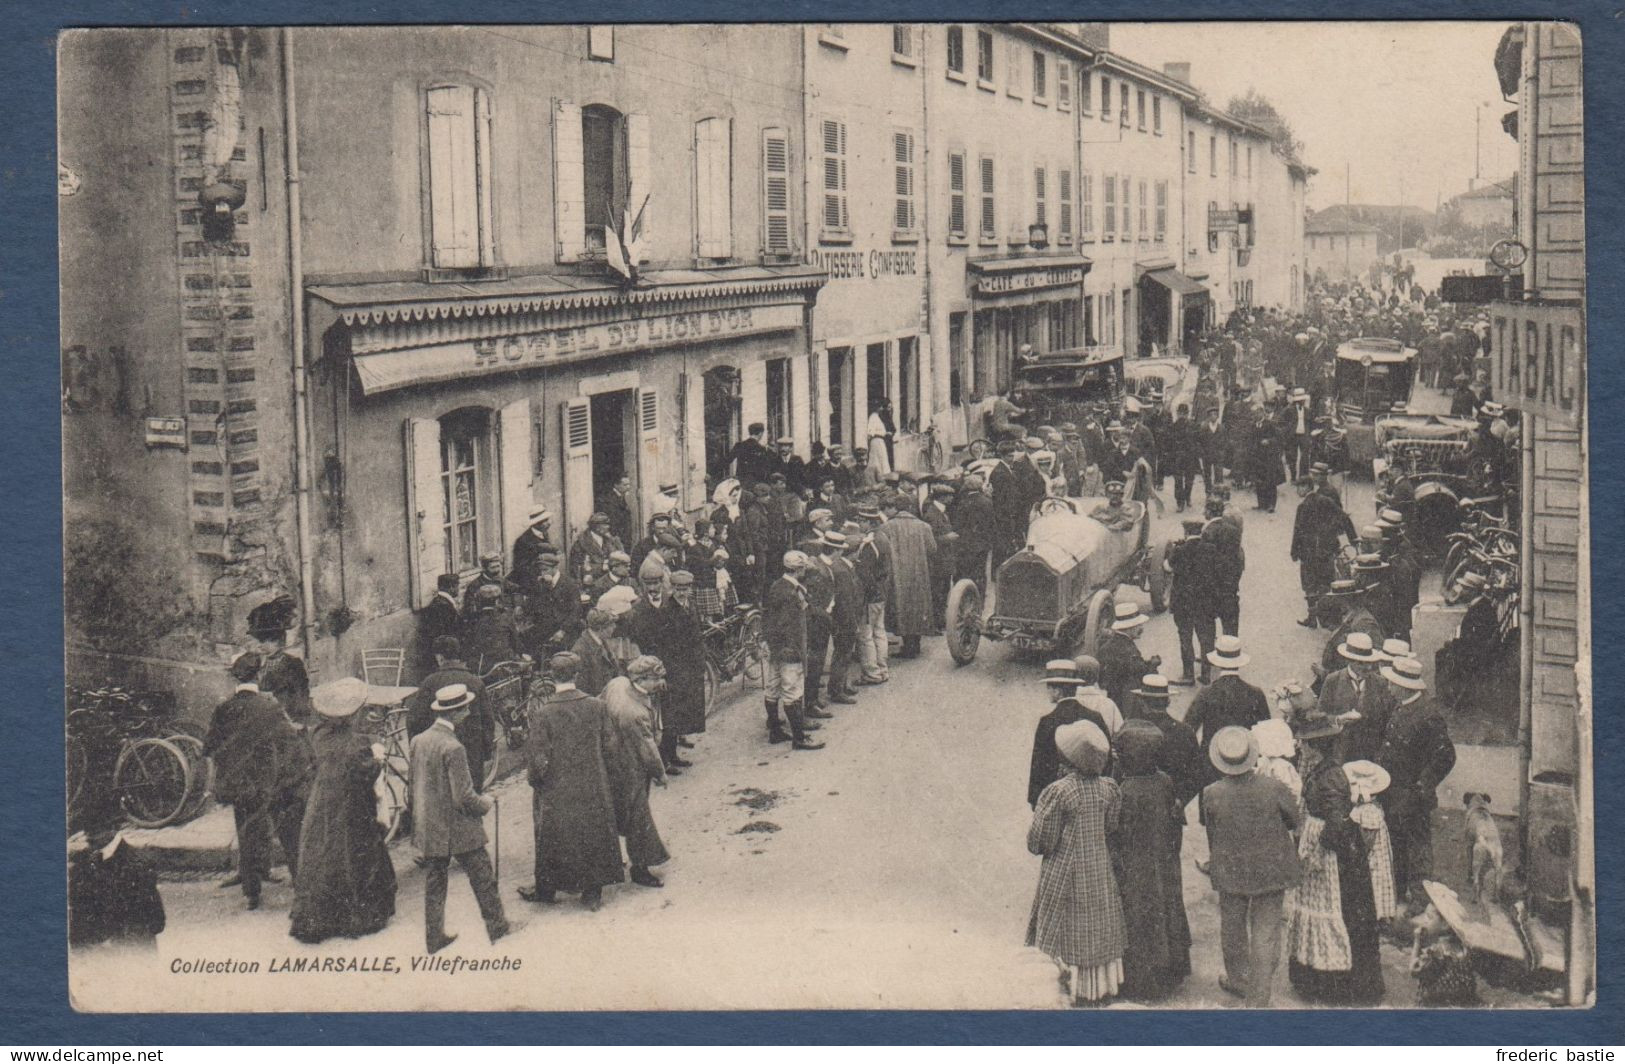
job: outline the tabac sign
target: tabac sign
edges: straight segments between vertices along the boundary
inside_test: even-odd
[[[1574,427],[1580,424],[1585,407],[1586,355],[1583,306],[1572,304],[1498,301],[1491,304],[1491,334],[1492,388],[1494,398],[1512,407]]]

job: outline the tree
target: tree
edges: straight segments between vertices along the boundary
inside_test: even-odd
[[[1304,144],[1296,138],[1290,124],[1269,99],[1261,94],[1252,86],[1242,97],[1232,97],[1226,108],[1229,114],[1267,130],[1276,149],[1289,161],[1300,162]]]

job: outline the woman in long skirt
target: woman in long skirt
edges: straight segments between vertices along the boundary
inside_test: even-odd
[[[1056,730],[1055,745],[1072,769],[1040,794],[1027,840],[1029,852],[1044,858],[1025,942],[1042,950],[1057,962],[1066,989],[1074,1005],[1102,1004],[1117,993],[1123,980],[1123,958],[1126,934],[1123,910],[1106,837],[1117,830],[1121,799],[1117,783],[1100,775],[1110,748],[1105,732],[1090,721],[1079,721]]]
[[[1149,1001],[1166,997],[1190,972],[1190,932],[1183,904],[1179,850],[1185,815],[1168,776],[1156,767],[1163,738],[1162,730],[1148,720],[1128,720],[1116,737],[1121,796],[1119,830],[1110,838],[1116,875],[1121,891],[1126,930],[1122,992],[1125,997]]]
[[[316,689],[313,702],[320,718],[311,735],[316,771],[302,823],[290,934],[301,942],[314,943],[336,936],[357,938],[385,928],[395,910],[396,879],[379,821],[373,784],[382,766],[365,736],[354,728],[368,688],[360,679],[345,679]]]
[[[1305,876],[1288,898],[1289,979],[1295,991],[1309,1002],[1331,1005],[1375,1005],[1383,996],[1379,933],[1368,854],[1362,830],[1350,817],[1352,807],[1348,777],[1334,756],[1335,738],[1341,729],[1335,720],[1319,718],[1300,731],[1300,773],[1303,779],[1306,819],[1299,850]]]
[[[1362,760],[1343,764],[1344,770],[1351,783],[1351,819],[1360,826],[1366,846],[1371,876],[1375,911],[1379,922],[1393,920],[1398,914],[1391,838],[1384,811],[1377,798],[1391,783],[1389,772],[1374,762]]]

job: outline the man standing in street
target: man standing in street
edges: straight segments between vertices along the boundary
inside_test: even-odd
[[[474,789],[465,752],[454,729],[475,699],[472,692],[456,684],[437,691],[432,707],[436,717],[433,725],[410,741],[411,806],[414,819],[414,839],[425,864],[425,927],[427,951],[432,954],[452,943],[457,936],[444,933],[444,914],[450,862],[454,857],[467,875],[492,944],[516,929],[504,915],[482,821],[494,802]]]
[[[1212,496],[1223,476],[1226,440],[1220,424],[1220,411],[1216,406],[1208,409],[1202,425],[1197,431],[1197,445],[1204,490],[1204,500]]]
[[[829,651],[832,633],[832,614],[835,592],[834,575],[825,556],[825,544],[822,531],[814,530],[811,538],[804,542],[803,551],[809,559],[801,578],[807,601],[807,649],[804,672],[802,702],[804,716],[809,719],[830,719],[832,715],[823,709],[824,664]]]
[[[580,661],[572,652],[557,653],[548,661],[556,688],[532,721],[526,749],[533,797],[535,887],[519,889],[526,901],[552,903],[558,891],[580,894],[583,906],[595,912],[601,905],[603,887],[622,882],[624,874],[607,763],[612,727],[605,702],[579,691],[575,683]]]
[[[865,607],[863,588],[851,557],[862,544],[857,524],[848,522],[840,532],[831,531],[825,534],[823,552],[833,580],[834,588],[831,612],[831,649],[829,677],[827,687],[829,702],[833,704],[856,704],[855,692],[851,686],[851,668],[855,661],[859,627],[864,619]]]
[[[1300,584],[1307,603],[1307,616],[1298,624],[1312,628],[1317,625],[1317,602],[1327,591],[1335,574],[1335,559],[1340,549],[1340,536],[1353,543],[1357,537],[1352,521],[1330,494],[1321,490],[1317,479],[1317,487],[1301,501],[1296,512],[1290,552],[1290,559],[1300,564]]]
[[[584,610],[580,585],[560,568],[560,555],[556,548],[546,546],[536,551],[526,578],[524,611],[528,626],[524,642],[526,651],[539,661],[553,650],[568,647],[582,631]]]
[[[988,486],[998,531],[998,538],[991,557],[992,570],[996,573],[1005,560],[1024,545],[1028,519],[1028,507],[1018,477],[1012,466],[1019,448],[1015,440],[1005,439],[997,443],[998,462],[989,473]]]
[[[950,512],[952,524],[957,536],[954,555],[954,579],[971,579],[985,596],[990,558],[999,543],[998,519],[991,499],[984,489],[984,481],[980,475],[972,473],[966,475]]]
[[[557,553],[557,547],[551,540],[551,527],[552,515],[546,506],[537,505],[532,508],[529,515],[529,527],[517,537],[512,546],[511,563],[511,573],[518,582],[529,582],[536,574],[536,562],[538,554],[545,550]]]
[[[214,761],[216,801],[232,806],[238,845],[238,877],[250,911],[260,907],[262,881],[276,881],[270,876],[273,833],[281,846],[291,874],[296,875],[300,832],[312,763],[308,748],[275,699],[262,692],[257,684],[263,660],[256,651],[239,654],[229,668],[236,685],[233,694],[214,709],[202,752]]]
[[[856,552],[853,563],[864,592],[864,615],[858,631],[859,660],[862,666],[858,685],[867,686],[885,683],[889,680],[889,645],[885,622],[887,597],[890,586],[892,561],[889,544],[879,533],[885,520],[883,514],[871,504],[865,503],[859,508],[858,515],[866,526],[861,543]]]
[[[1427,697],[1421,662],[1414,658],[1400,658],[1379,671],[1399,701],[1387,725],[1384,740],[1374,760],[1390,773],[1391,784],[1382,796],[1393,846],[1396,897],[1415,912],[1427,905],[1421,882],[1433,872],[1431,816],[1437,807],[1437,788],[1456,763],[1456,752],[1445,723]]]
[[[435,649],[436,669],[422,681],[417,692],[408,699],[407,731],[409,736],[416,736],[432,726],[437,716],[432,706],[437,691],[450,685],[462,685],[475,697],[465,710],[457,714],[456,734],[465,751],[475,790],[482,790],[488,763],[495,754],[496,726],[483,681],[467,667],[460,641],[456,637],[446,636],[438,640]]]
[[[891,582],[892,624],[903,643],[897,656],[906,660],[920,656],[922,636],[936,630],[940,619],[934,612],[931,577],[936,544],[930,528],[916,514],[913,498],[896,498],[896,516],[880,527],[876,534],[889,545]]]
[[[1225,972],[1218,982],[1225,992],[1243,998],[1250,1008],[1268,1007],[1280,954],[1284,892],[1302,880],[1302,870],[1294,836],[1301,823],[1297,800],[1283,783],[1254,773],[1258,750],[1249,730],[1226,726],[1215,735],[1208,751],[1217,779],[1201,791],[1200,818],[1206,829],[1210,855],[1209,874],[1219,898],[1221,948]]]
[[[1351,631],[1337,650],[1345,665],[1325,676],[1316,708],[1322,716],[1340,720],[1343,725],[1340,748],[1343,762],[1375,759],[1383,742],[1389,720],[1395,708],[1394,692],[1379,676],[1379,667],[1384,660],[1370,636],[1364,632]]]
[[[460,634],[461,612],[457,597],[460,585],[459,577],[454,573],[444,573],[437,578],[437,591],[432,600],[418,613],[418,664],[423,674],[436,669],[435,646],[439,638],[448,636],[455,637]]]
[[[1184,721],[1196,734],[1203,747],[1209,747],[1219,732],[1228,727],[1249,729],[1253,724],[1271,717],[1268,701],[1262,690],[1240,678],[1240,671],[1251,659],[1243,652],[1241,641],[1236,637],[1220,636],[1207,660],[1219,673],[1209,685],[1197,693],[1187,710]]]
[[[1097,656],[1101,666],[1101,683],[1107,696],[1120,708],[1125,704],[1127,693],[1139,684],[1142,677],[1157,670],[1161,663],[1161,656],[1143,657],[1137,643],[1149,619],[1135,602],[1119,600],[1114,607],[1114,617],[1110,631],[1101,642]]]
[[[1201,538],[1212,546],[1216,564],[1211,578],[1214,608],[1222,631],[1227,635],[1239,637],[1239,589],[1245,566],[1245,555],[1240,518],[1226,508],[1228,489],[1221,487],[1204,499],[1204,523]]]
[[[1182,512],[1189,508],[1195,476],[1201,468],[1200,443],[1196,429],[1190,418],[1190,408],[1186,403],[1176,406],[1174,419],[1164,427],[1159,475],[1172,475],[1174,482],[1174,494],[1177,512]]]
[[[735,444],[726,457],[723,472],[732,465],[734,475],[746,491],[750,490],[756,483],[765,481],[776,466],[775,455],[764,445],[765,426],[762,422],[749,424],[747,438]]]
[[[1216,547],[1202,538],[1203,521],[1197,520],[1183,521],[1184,537],[1170,546],[1166,557],[1172,580],[1168,598],[1177,633],[1182,673],[1173,683],[1190,687],[1197,681],[1196,662],[1201,659],[1201,680],[1206,684],[1211,673],[1206,655],[1213,650],[1217,626],[1214,581],[1219,566]]]
[[[659,748],[659,713],[654,701],[665,680],[665,668],[657,658],[642,654],[627,665],[627,675],[615,677],[606,687],[603,698],[610,720],[610,741],[608,745],[608,765],[618,831],[625,841],[632,882],[648,888],[660,888],[664,884],[649,868],[665,863],[670,857],[655,826],[650,805],[650,787],[666,787],[666,772]]]
[[[956,543],[958,538],[947,508],[955,494],[954,485],[942,482],[935,482],[930,485],[928,498],[922,510],[922,518],[930,528],[935,542],[935,549],[932,560],[931,577],[934,630],[940,628],[945,612],[946,602],[953,578]]]
[[[817,723],[804,720],[801,701],[804,691],[804,665],[807,649],[806,591],[800,578],[809,561],[801,551],[788,551],[782,558],[783,575],[768,588],[763,609],[763,635],[769,651],[765,697],[770,743],[790,741],[795,750],[820,750],[824,744],[810,739],[807,733],[817,729]],[[786,735],[780,718],[781,707],[791,732]]]
[[[610,533],[610,519],[606,512],[595,512],[590,516],[587,529],[582,532],[571,546],[568,557],[568,574],[573,581],[583,587],[589,587],[603,574],[608,571],[608,561],[611,554],[624,548],[624,544]]]

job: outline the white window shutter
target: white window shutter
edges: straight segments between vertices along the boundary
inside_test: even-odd
[[[640,263],[649,261],[650,236],[653,231],[654,206],[651,194],[652,190],[651,125],[648,115],[637,113],[625,115],[628,185],[628,210],[634,218],[642,210],[641,232],[644,251],[639,258]]]
[[[445,86],[427,90],[426,99],[429,141],[432,262],[435,267],[452,268],[478,265],[479,250],[476,241],[475,151],[472,89],[465,86]]]
[[[787,254],[792,248],[790,201],[789,143],[786,131],[781,128],[771,128],[763,130],[763,158],[762,162],[764,217],[763,248],[769,254]]]
[[[404,424],[404,449],[406,460],[406,522],[409,544],[409,593],[413,608],[425,607],[436,593],[437,579],[446,569],[445,544],[445,502],[441,476],[440,423],[433,419],[408,418]]]
[[[493,221],[492,114],[490,95],[484,89],[474,89],[473,106],[475,222],[479,265],[490,266],[497,262],[497,253]]]
[[[729,258],[733,256],[732,224],[732,119],[718,120],[716,131],[713,137],[713,181],[711,186],[712,204],[712,217],[717,228],[718,250],[717,258]]]
[[[712,170],[713,156],[710,143],[716,122],[716,118],[706,118],[696,123],[694,129],[694,203],[695,209],[694,252],[697,257],[715,257],[714,220],[712,216],[713,202],[710,190],[714,177]]]
[[[658,512],[663,508],[658,503],[660,484],[668,479],[661,463],[662,453],[661,436],[662,422],[657,391],[650,389],[640,389],[636,392],[638,405],[636,410],[639,444],[638,479],[646,515]]]
[[[554,218],[557,259],[561,262],[578,262],[585,251],[585,223],[584,154],[581,107],[568,101],[555,100],[553,106]]]
[[[707,499],[706,490],[704,400],[703,375],[695,373],[682,373],[679,377],[681,420],[682,451],[685,464],[683,480],[686,486],[685,500],[691,503],[702,503]]]
[[[722,118],[706,118],[695,125],[696,185],[696,248],[698,257],[712,259],[731,257],[731,152],[730,121]]]
[[[529,515],[533,502],[532,486],[533,474],[531,400],[527,397],[504,405],[499,409],[498,426],[498,440],[501,500],[502,545],[506,551],[529,525]],[[512,560],[509,556],[508,561],[511,569]]]
[[[563,525],[568,531],[564,541],[573,542],[576,535],[585,528],[595,505],[592,474],[592,432],[590,400],[586,398],[564,400],[560,405],[560,420],[564,468],[563,483],[564,506]]]

